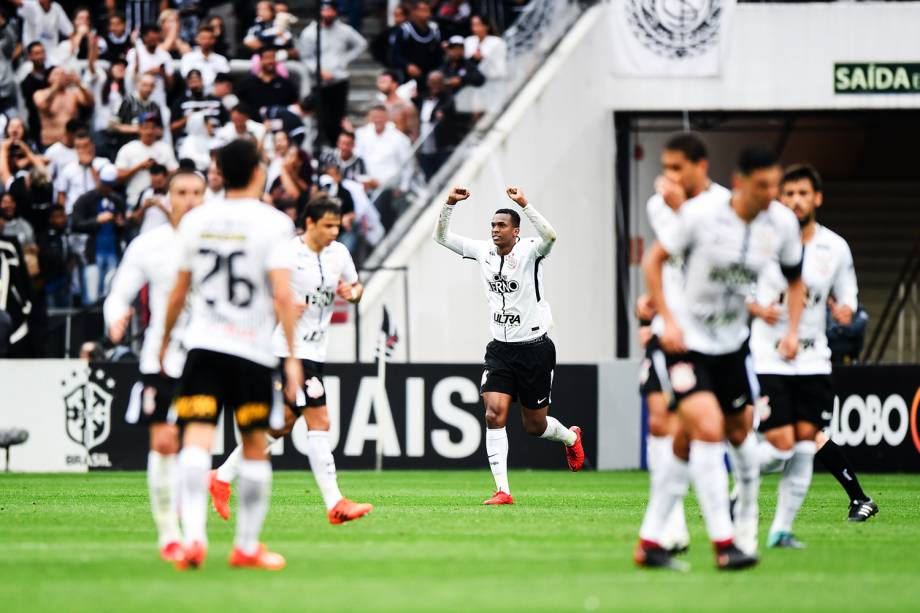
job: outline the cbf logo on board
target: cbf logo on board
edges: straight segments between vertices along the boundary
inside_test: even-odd
[[[718,41],[722,11],[722,0],[627,0],[629,4],[627,11],[627,16],[631,29],[642,44],[656,54],[669,59],[683,59],[701,55],[713,47]]]
[[[66,431],[70,439],[84,447],[86,451],[86,455],[71,455],[67,457],[67,464],[85,464],[91,467],[110,467],[111,463],[107,453],[90,453],[93,449],[107,440],[111,431],[111,410],[115,381],[100,369],[94,370],[88,368],[83,371],[71,373],[70,379],[61,381],[64,391],[64,402]]]

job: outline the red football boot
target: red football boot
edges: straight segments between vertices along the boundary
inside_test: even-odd
[[[513,499],[511,495],[503,491],[499,490],[489,499],[483,502],[484,505],[509,505],[513,504]]]
[[[373,509],[373,505],[368,503],[356,503],[344,497],[330,510],[329,509],[327,516],[330,524],[337,525],[360,518],[367,514]]]
[[[232,494],[232,489],[231,484],[221,481],[217,477],[217,470],[212,470],[209,474],[209,490],[213,507],[223,520],[228,520],[230,516],[230,510],[229,501]]]
[[[286,563],[284,557],[277,553],[268,551],[264,544],[260,543],[255,555],[248,555],[238,548],[234,547],[229,559],[230,566],[236,568],[259,568],[267,570],[279,570],[285,567]]]
[[[569,469],[573,472],[577,472],[581,470],[584,464],[585,456],[582,441],[582,435],[580,427],[576,426],[568,428],[576,434],[576,440],[573,445],[565,447],[566,457]]]
[[[166,562],[173,563],[179,562],[180,560],[184,559],[184,552],[182,546],[179,542],[173,541],[163,546],[160,550],[161,559]]]
[[[202,566],[207,554],[207,550],[205,545],[198,541],[196,541],[184,547],[183,555],[174,562],[175,568],[182,571],[190,569],[196,569]]]

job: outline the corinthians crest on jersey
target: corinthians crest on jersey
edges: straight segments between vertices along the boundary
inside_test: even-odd
[[[644,46],[659,56],[671,59],[683,59],[701,55],[713,47],[718,41],[721,20],[723,15],[723,0],[625,0],[629,3],[626,12],[630,27],[635,35]]]

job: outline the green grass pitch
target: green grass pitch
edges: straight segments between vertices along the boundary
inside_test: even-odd
[[[202,571],[179,573],[158,559],[143,473],[98,473],[87,475],[0,475],[0,610],[8,612],[207,611],[433,611],[456,610],[546,611],[731,609],[736,610],[918,610],[917,580],[920,575],[920,477],[905,475],[863,475],[863,484],[880,505],[881,513],[865,525],[846,523],[846,496],[829,475],[818,473],[796,526],[796,533],[809,547],[804,551],[764,550],[760,567],[739,574],[716,573],[694,499],[687,499],[693,544],[687,558],[694,568],[688,575],[636,569],[630,560],[648,490],[646,473],[582,473],[511,471],[515,506],[492,508],[479,504],[490,492],[491,476],[486,471],[346,472],[339,476],[343,491],[352,498],[377,504],[369,517],[343,526],[329,526],[311,475],[308,471],[277,473],[264,541],[287,557],[288,567],[280,572],[229,569],[226,563],[234,527],[209,511],[210,553]],[[761,497],[761,544],[772,517],[777,478],[765,479]]]

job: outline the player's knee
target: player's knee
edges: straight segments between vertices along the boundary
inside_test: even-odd
[[[648,407],[648,421],[649,433],[653,436],[667,436],[669,433],[669,422],[667,409],[665,405],[663,411],[661,406],[656,406],[657,404],[649,400]]]
[[[324,409],[309,409],[305,412],[305,416],[309,430],[314,431],[328,431],[330,428],[330,422],[328,412]]]
[[[172,455],[178,453],[179,449],[179,438],[177,428],[165,426],[163,427],[154,428],[151,433],[151,449],[162,455]]]
[[[495,407],[488,404],[485,408],[485,419],[486,423],[489,428],[500,428],[505,426],[504,414]]]
[[[726,434],[726,437],[732,446],[738,447],[743,444],[748,435],[748,430],[739,428],[730,429]]]
[[[792,451],[795,443],[795,437],[791,428],[784,428],[780,429],[777,429],[767,432],[766,437],[767,441],[774,447],[780,451],[787,452]]]

